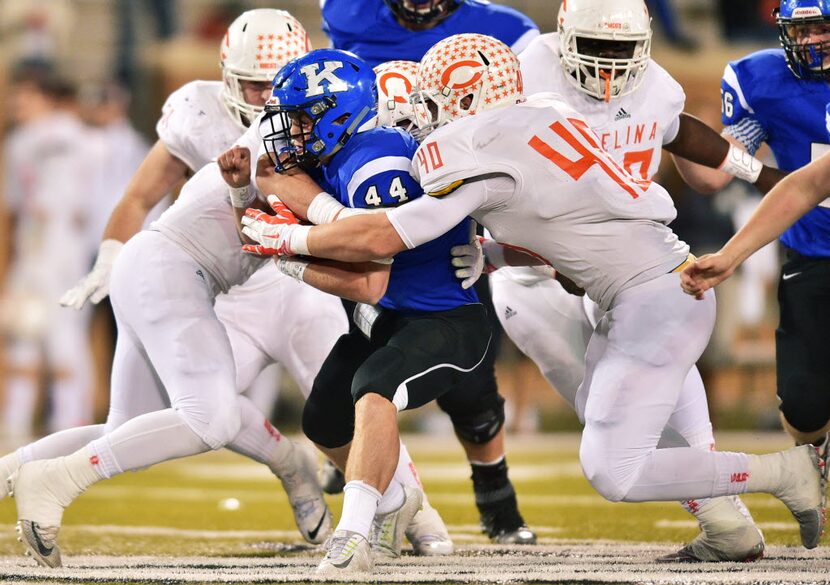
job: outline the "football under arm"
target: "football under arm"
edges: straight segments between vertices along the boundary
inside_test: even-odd
[[[824,155],[801,169],[785,177],[765,196],[748,221],[724,246],[722,251],[735,259],[738,265],[750,255],[779,236],[796,221],[830,195],[830,156]]]

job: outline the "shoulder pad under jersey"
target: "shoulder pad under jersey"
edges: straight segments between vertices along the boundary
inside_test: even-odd
[[[217,121],[216,116],[224,113],[220,98],[221,82],[195,81],[186,84],[171,94],[166,101],[162,109],[162,116],[155,127],[158,137],[169,151],[196,172],[208,160],[219,153],[212,153],[206,157],[200,153],[209,146],[203,143],[203,137],[210,134]]]

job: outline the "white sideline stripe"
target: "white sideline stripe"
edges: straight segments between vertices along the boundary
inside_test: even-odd
[[[85,498],[107,500],[133,498],[140,494],[141,499],[150,500],[193,501],[208,502],[213,499],[218,507],[220,501],[226,498],[237,498],[242,505],[258,503],[282,503],[288,501],[284,492],[278,487],[266,489],[154,487],[150,489],[139,488],[131,486],[119,486],[100,484],[85,493]],[[522,505],[529,506],[577,506],[581,507],[616,506],[621,504],[607,501],[597,494],[591,495],[540,495],[524,494],[519,489],[519,498]],[[431,490],[427,484],[427,492],[430,501],[438,506],[442,505],[465,504],[474,505],[472,487],[466,487],[462,490],[452,491]],[[770,508],[777,508],[782,504],[771,497],[747,500],[751,509]],[[638,504],[636,505],[665,506],[680,506],[671,502]]]
[[[782,522],[772,521],[770,522],[756,522],[756,525],[763,530],[788,531],[798,531],[798,524],[794,522]],[[661,520],[654,523],[655,528],[698,528],[698,523],[694,520]]]
[[[62,530],[69,532],[73,531],[132,536],[152,536],[203,539],[261,539],[299,540],[301,535],[295,530],[215,530],[185,529],[172,527],[150,526],[94,525],[80,525],[68,524]],[[470,524],[446,526],[454,539],[471,541],[479,540],[483,542],[487,540],[482,533],[479,525]],[[562,529],[558,527],[544,527],[534,526],[534,530],[541,535],[550,535],[561,533]],[[15,534],[10,532],[5,534],[0,534],[0,539],[5,538],[10,539],[15,538]]]
[[[362,574],[337,576],[337,581],[407,583],[471,583],[564,582],[655,583],[671,585],[689,585],[702,583],[770,585],[784,583],[827,583],[830,566],[830,547],[820,547],[811,551],[781,546],[768,546],[765,559],[757,563],[707,563],[656,565],[652,559],[676,550],[677,544],[616,543],[604,541],[561,541],[557,544],[530,546],[462,545],[454,556],[442,557],[423,557],[405,556],[398,560],[377,562],[373,576]],[[34,582],[43,579],[53,582],[74,582],[85,581],[126,583],[147,582],[228,583],[296,582],[318,582],[331,579],[315,576],[314,571],[321,554],[318,549],[289,555],[231,557],[211,556],[176,557],[94,556],[69,556],[64,559],[65,567],[58,569],[37,568],[32,560],[19,556],[0,557],[0,577],[11,580],[28,579]]]

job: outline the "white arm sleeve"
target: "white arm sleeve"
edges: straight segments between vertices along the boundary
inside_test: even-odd
[[[450,194],[440,197],[425,195],[412,202],[387,212],[387,216],[404,243],[410,249],[441,236],[484,205],[487,200],[487,194],[484,180],[464,184]]]

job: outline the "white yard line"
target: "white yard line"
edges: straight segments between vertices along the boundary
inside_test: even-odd
[[[582,542],[530,547],[461,546],[458,554],[443,558],[405,557],[396,561],[378,563],[372,576],[358,574],[351,578],[338,576],[338,581],[413,583],[445,582],[510,583],[532,581],[557,582],[567,581],[626,582],[669,584],[723,583],[769,585],[783,583],[830,583],[830,549],[823,547],[813,551],[777,546],[769,547],[767,558],[754,564],[716,563],[657,565],[650,560],[675,548],[668,545]],[[66,559],[66,567],[54,571],[36,567],[30,559],[0,556],[0,577],[17,580],[45,578],[55,582],[90,580],[126,583],[139,581],[146,582],[228,583],[321,581],[312,573],[321,555],[317,550],[287,557],[192,557],[180,558],[80,556]]]

